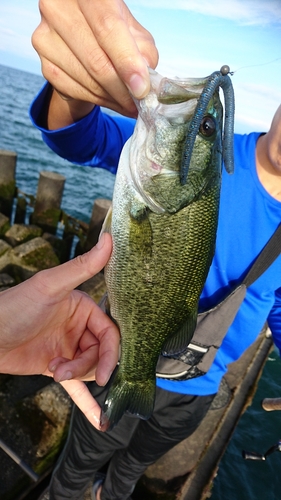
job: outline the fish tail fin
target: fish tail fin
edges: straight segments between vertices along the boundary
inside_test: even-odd
[[[107,397],[102,407],[101,422],[101,426],[107,430],[112,429],[126,412],[130,413],[144,419],[148,419],[153,412],[155,396],[155,380],[148,380],[140,382],[129,381],[122,377],[117,374],[112,385],[109,390]]]

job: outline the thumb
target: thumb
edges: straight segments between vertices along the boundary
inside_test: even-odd
[[[93,426],[99,430],[101,430],[100,417],[101,409],[99,405],[93,397],[90,392],[86,385],[82,382],[77,380],[72,380],[61,382],[61,384],[68,393],[74,402],[84,414],[89,421]]]
[[[44,272],[44,285],[53,291],[57,295],[58,290],[63,288],[64,291],[70,291],[77,287],[85,281],[89,279],[103,269],[109,259],[112,249],[112,242],[111,235],[107,233],[103,233],[98,242],[90,251],[54,268],[41,272],[41,279]]]

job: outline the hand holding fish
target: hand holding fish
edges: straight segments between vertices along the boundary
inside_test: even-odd
[[[117,328],[88,295],[74,288],[101,270],[108,260],[111,250],[111,239],[109,235],[105,235],[96,247],[86,254],[57,267],[40,272],[28,280],[1,293],[0,342],[0,372],[19,375],[41,374],[54,377],[56,381],[61,382],[65,389],[95,427],[99,428],[100,409],[82,380],[96,380],[99,385],[105,385],[118,361],[119,333]]]
[[[77,100],[104,106],[129,116],[136,116],[137,112],[129,91],[137,98],[142,98],[149,92],[150,83],[147,65],[155,69],[158,59],[158,54],[152,35],[138,23],[122,0],[67,0],[40,0],[39,5],[41,16],[41,22],[33,34],[32,41],[34,47],[38,53],[42,63],[42,71],[45,77],[53,86],[57,90],[65,96]]]

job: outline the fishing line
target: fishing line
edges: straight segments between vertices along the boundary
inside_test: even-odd
[[[263,63],[251,65],[244,66],[239,68],[238,69],[231,72],[232,75],[238,71],[242,70],[240,69],[245,69],[253,67],[257,67],[267,65],[272,64],[277,61],[281,60],[281,57],[280,57],[273,60]]]

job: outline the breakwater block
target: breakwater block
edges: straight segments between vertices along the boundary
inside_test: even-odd
[[[4,214],[0,213],[0,236],[2,236],[9,230],[10,226],[10,221],[9,217],[5,216]]]
[[[0,273],[0,292],[5,290],[5,289],[9,288],[15,284],[15,281],[9,274],[5,273]]]
[[[21,262],[24,266],[29,266],[37,271],[50,268],[55,266],[59,264],[59,260],[56,255],[52,247],[48,241],[41,237],[37,237],[33,239],[14,248],[11,252],[13,256],[15,261]]]
[[[38,376],[18,376],[0,375],[0,421],[2,425],[2,436],[5,443],[27,465],[42,479],[52,469],[64,443],[67,435],[72,403],[68,395],[61,386],[48,377]],[[34,487],[34,483],[21,467],[0,449],[1,470],[0,495],[1,500],[31,499],[30,490]]]
[[[12,151],[2,150],[1,148],[0,153],[0,206],[1,212],[10,217],[12,209],[13,203],[13,199],[15,195],[16,191],[15,175],[17,158],[17,154]]]
[[[12,249],[11,245],[10,245],[5,241],[0,239],[0,257],[1,257],[10,250]]]
[[[78,287],[78,289],[86,293],[97,303],[99,303],[106,291],[106,286],[104,277],[103,273],[99,273],[86,281]]]
[[[56,266],[60,263],[56,254],[50,243],[41,237],[37,237],[13,248],[11,246],[10,249],[0,257],[0,272],[6,272],[12,276],[16,281],[18,283],[27,279],[34,275],[36,272]]]
[[[4,237],[7,242],[13,247],[17,246],[30,240],[36,237],[42,236],[43,230],[39,227],[35,225],[14,224],[13,226],[9,228]]]
[[[96,199],[93,206],[92,214],[90,222],[87,236],[83,250],[85,252],[91,249],[98,241],[99,235],[106,215],[112,203],[111,200],[103,199]]]

